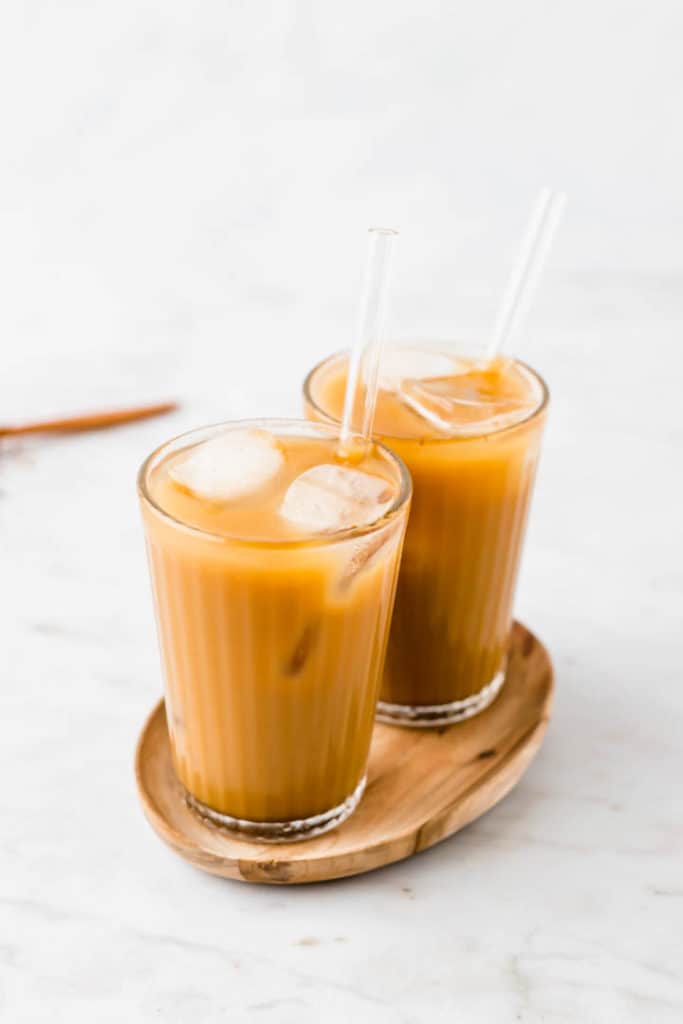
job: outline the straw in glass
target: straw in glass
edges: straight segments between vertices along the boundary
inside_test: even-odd
[[[340,455],[347,457],[355,447],[354,435],[360,435],[362,445],[366,445],[371,438],[377,398],[379,366],[383,345],[383,328],[385,304],[392,252],[397,232],[389,228],[372,228],[369,232],[368,253],[358,332],[355,343],[351,351],[338,449]],[[360,422],[355,422],[355,415],[360,397],[362,400]]]
[[[538,284],[548,256],[553,238],[562,216],[566,202],[566,194],[545,188],[539,194],[521,244],[517,260],[508,281],[486,353],[485,362],[489,363],[495,360],[510,343],[519,330],[529,310],[532,298]]]

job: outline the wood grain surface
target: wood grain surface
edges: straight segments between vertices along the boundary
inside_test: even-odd
[[[549,718],[554,674],[548,652],[536,637],[521,624],[514,623],[506,681],[497,700],[479,716],[447,728],[424,730],[376,724],[372,745],[366,792],[356,812],[340,827],[315,839],[283,844],[251,843],[234,837],[202,820],[187,805],[172,766],[163,700],[156,706],[143,728],[136,754],[136,778],[143,809],[154,830],[171,848],[194,865],[214,874],[243,881],[276,884],[317,882],[362,873],[405,858],[427,848],[454,833],[490,809],[509,792],[522,776],[541,744]]]

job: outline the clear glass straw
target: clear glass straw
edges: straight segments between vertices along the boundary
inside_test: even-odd
[[[398,232],[389,228],[372,228],[369,232],[369,244],[357,339],[351,351],[340,434],[339,453],[343,456],[348,455],[354,446],[352,439],[354,434],[360,434],[365,444],[371,437],[377,398],[379,367],[383,344],[382,332],[388,281],[393,247]],[[353,422],[359,395],[362,394],[362,412],[360,424]]]
[[[544,188],[539,195],[521,244],[517,260],[507,284],[485,358],[487,363],[496,359],[518,331],[529,310],[530,304],[544,268],[555,232],[560,222],[566,202],[566,194]]]

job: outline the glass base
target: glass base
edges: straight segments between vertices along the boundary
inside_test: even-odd
[[[505,666],[484,688],[474,695],[448,703],[435,705],[405,705],[389,703],[381,701],[378,704],[376,719],[382,723],[419,728],[450,725],[475,716],[486,708],[494,701],[501,689],[505,678]]]
[[[242,839],[255,842],[275,843],[290,842],[311,838],[322,834],[338,826],[350,816],[356,808],[363,794],[366,783],[365,775],[352,794],[341,803],[329,810],[303,819],[280,822],[269,821],[261,822],[237,818],[217,811],[204,804],[185,790],[186,802],[200,817]]]

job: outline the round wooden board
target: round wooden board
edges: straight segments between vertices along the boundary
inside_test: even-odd
[[[213,874],[249,882],[284,884],[316,882],[362,873],[405,858],[431,846],[475,820],[505,796],[522,776],[541,744],[549,718],[553,686],[553,669],[548,653],[539,640],[521,624],[514,623],[506,681],[497,700],[479,716],[447,728],[424,730],[376,724],[370,756],[367,789],[357,810],[341,827],[314,839],[284,844],[263,844],[239,840],[200,819],[187,805],[172,766],[163,700],[155,708],[144,726],[136,752],[136,778],[143,809],[153,828],[170,847],[191,863]]]

